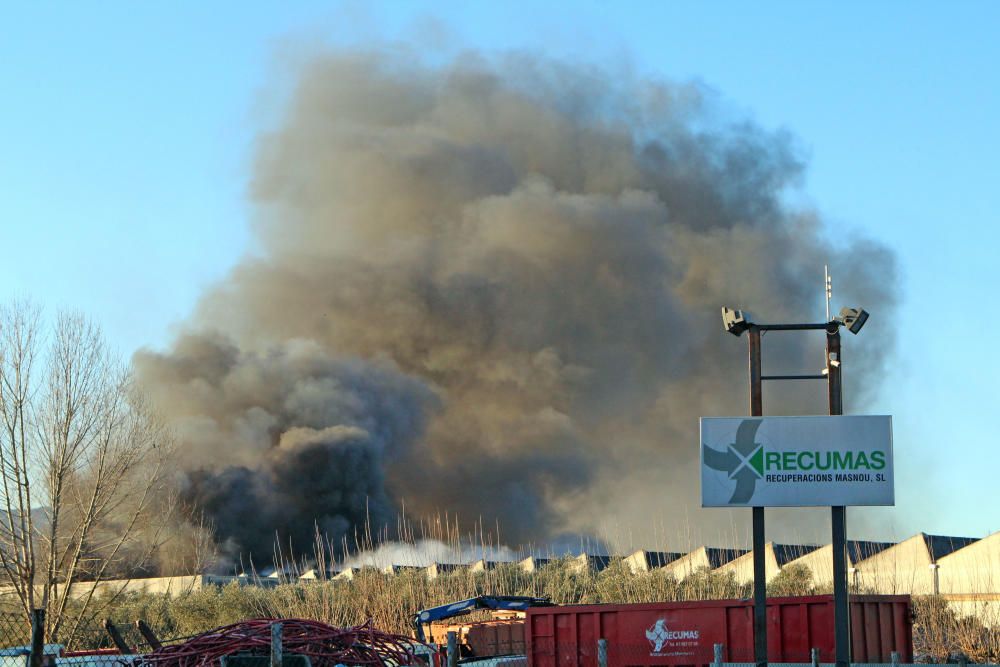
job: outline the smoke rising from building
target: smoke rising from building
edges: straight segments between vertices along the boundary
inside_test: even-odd
[[[303,70],[281,124],[260,136],[250,194],[259,253],[240,262],[225,280],[208,291],[169,351],[137,353],[136,365],[154,397],[172,419],[183,441],[190,496],[199,500],[232,552],[269,550],[275,537],[309,541],[315,521],[335,542],[367,517],[389,521],[404,501],[408,513],[456,512],[468,522],[499,523],[505,542],[518,543],[568,531],[595,531],[608,524],[639,532],[653,517],[666,530],[708,515],[677,510],[697,506],[697,417],[745,412],[745,344],[722,333],[719,306],[745,307],[771,321],[816,319],[821,311],[822,266],[829,262],[837,277],[836,304],[861,304],[874,314],[863,335],[846,345],[848,380],[874,377],[893,342],[887,325],[896,299],[893,254],[864,238],[831,246],[817,213],[787,205],[786,194],[802,177],[803,164],[790,137],[729,113],[704,87],[639,80],[626,73],[526,56],[489,58],[472,54],[435,66],[389,52],[318,54]],[[769,366],[818,369],[822,350],[799,336],[767,350]],[[769,395],[769,413],[817,412],[816,396],[797,390]],[[876,382],[849,385],[848,397],[862,401]]]

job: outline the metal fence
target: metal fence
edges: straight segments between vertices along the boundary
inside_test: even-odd
[[[528,664],[527,657],[523,656],[508,656],[492,657],[462,660],[457,663],[461,667],[527,667]]]
[[[675,652],[657,653],[649,643],[640,644],[636,643],[628,644],[599,640],[591,644],[573,644],[561,642],[557,645],[533,645],[530,655],[520,664],[535,667],[620,667],[624,665],[649,665],[668,664],[699,665],[705,667],[756,667],[753,657],[753,649],[740,650],[717,644],[712,647],[691,647]],[[783,667],[836,667],[830,655],[823,656],[817,649],[812,649],[807,655],[791,654],[776,656],[772,653],[768,664]],[[911,667],[915,664],[927,664],[931,661],[919,663],[904,663],[896,651],[866,662],[851,662],[852,667]],[[951,664],[968,665],[975,664],[960,654],[947,661]],[[500,659],[484,659],[471,664],[491,667],[495,664],[506,664]],[[984,663],[989,667],[1000,667],[995,663]]]
[[[135,623],[113,623],[109,625],[107,621],[94,618],[64,629],[61,639],[69,650],[80,651],[121,650],[126,646],[132,653],[144,653],[154,648],[139,629]]]
[[[66,645],[44,644],[44,612],[36,612],[32,624],[24,614],[0,612],[0,647],[0,667],[127,667],[158,646],[160,641],[151,629],[140,623],[111,624],[95,620],[64,629],[70,634]],[[650,644],[624,644],[602,640],[585,644],[533,645],[531,654],[482,658],[459,659],[459,647],[454,633],[450,633],[450,650],[447,661],[441,661],[442,667],[563,667],[621,667],[625,666],[680,663],[705,667],[754,667],[752,651],[729,650],[720,643],[711,648],[692,647],[684,654],[655,653]],[[231,665],[215,663],[219,667],[253,667],[259,663],[298,667],[288,654],[281,656],[281,623],[275,622],[278,627],[277,638],[271,637],[271,656],[237,656]],[[788,655],[770,663],[778,667],[834,667],[829,660],[832,656],[822,656],[815,649],[810,656]],[[892,654],[874,662],[852,663],[854,667],[908,667],[913,663],[900,663],[898,654]],[[960,657],[952,662],[961,664],[966,661]],[[425,657],[428,664],[435,665],[435,660]],[[278,657],[275,663],[275,646]]]
[[[107,621],[91,619],[85,621],[69,620],[59,628],[59,643],[46,643],[45,615],[43,610],[35,610],[30,619],[23,613],[9,612],[0,612],[0,649],[0,667],[68,667],[75,665],[90,667],[109,667],[127,665],[159,644],[154,635],[144,624],[141,628],[138,623],[116,625]]]
[[[5,612],[0,612],[0,647],[11,647],[26,646],[30,644],[31,636],[31,625],[25,614],[21,613]]]

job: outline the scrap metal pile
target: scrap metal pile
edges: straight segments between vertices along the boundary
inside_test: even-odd
[[[221,657],[246,655],[267,656],[271,653],[272,624],[281,623],[281,637],[282,653],[307,656],[314,667],[333,667],[338,664],[364,666],[405,665],[416,665],[413,638],[378,631],[371,622],[354,627],[339,628],[315,621],[298,619],[254,619],[215,629],[189,639],[182,643],[165,646],[142,656],[134,663],[150,667],[205,667],[220,664]]]

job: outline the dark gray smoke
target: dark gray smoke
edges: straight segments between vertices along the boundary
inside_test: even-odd
[[[425,428],[426,415],[433,411],[437,401],[421,382],[403,376],[387,362],[363,362],[356,359],[335,359],[314,343],[294,339],[253,351],[239,348],[221,334],[205,333],[180,335],[169,355],[138,353],[137,361],[159,405],[172,417],[184,448],[184,460],[189,467],[184,490],[188,501],[209,517],[222,538],[226,555],[269,557],[279,537],[283,549],[290,542],[300,548],[310,545],[316,530],[337,540],[368,520],[377,526],[395,518],[395,504],[386,493],[383,462],[411,449]]]
[[[860,303],[875,314],[862,336],[844,343],[849,397],[862,400],[893,342],[887,326],[896,295],[893,255],[866,239],[830,245],[816,213],[783,203],[804,169],[790,138],[730,114],[702,87],[637,80],[627,74],[529,57],[486,58],[468,53],[451,64],[430,66],[390,54],[329,53],[305,67],[280,127],[260,137],[251,195],[260,255],[244,261],[202,299],[196,314],[170,351],[136,356],[141,374],[182,431],[193,490],[234,548],[259,550],[278,533],[300,538],[317,521],[336,538],[366,516],[386,518],[405,501],[408,513],[456,512],[466,521],[498,522],[507,541],[539,540],[561,531],[621,530],[636,541],[652,530],[670,532],[715,516],[697,511],[697,417],[746,412],[745,343],[722,333],[719,306],[745,307],[769,321],[822,319],[822,265],[829,262],[836,277],[836,305]],[[764,346],[771,369],[816,372],[822,363],[822,339],[768,337]],[[768,413],[819,412],[824,405],[817,390],[768,394]]]

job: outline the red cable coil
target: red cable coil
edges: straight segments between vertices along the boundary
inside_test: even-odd
[[[205,667],[218,664],[221,657],[242,654],[265,656],[270,654],[271,638],[271,626],[275,623],[282,623],[282,653],[308,656],[314,667],[333,667],[338,664],[363,666],[416,665],[414,649],[417,642],[409,637],[383,632],[374,628],[372,622],[350,628],[339,628],[315,621],[300,619],[253,619],[215,629],[194,637],[182,643],[166,646],[142,656],[134,664],[150,667]]]

